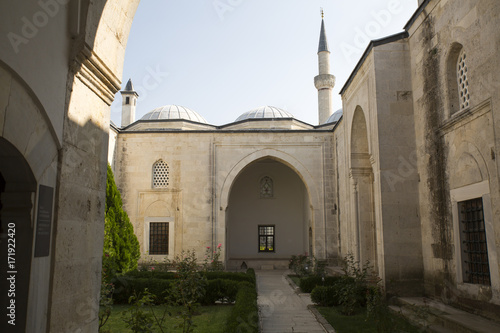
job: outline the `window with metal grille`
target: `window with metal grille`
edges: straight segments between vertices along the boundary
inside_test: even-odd
[[[275,226],[273,225],[260,225],[258,226],[259,236],[259,252],[275,252]]]
[[[162,160],[158,160],[153,166],[153,188],[164,188],[168,187],[169,183],[169,165]]]
[[[462,50],[459,55],[457,63],[457,74],[458,90],[460,110],[468,108],[470,99],[468,83],[468,68],[466,64],[466,60],[467,56],[463,49]]]
[[[462,259],[463,279],[465,283],[479,284],[486,285],[491,285],[487,245],[482,198],[478,198],[458,203],[460,226],[460,233],[462,253]]]
[[[273,196],[273,182],[272,178],[266,176],[262,178],[260,182],[260,194],[261,198],[272,198]]]
[[[165,222],[154,222],[150,223],[149,244],[149,255],[168,255],[169,231],[169,223]]]

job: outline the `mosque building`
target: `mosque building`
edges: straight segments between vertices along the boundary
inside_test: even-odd
[[[297,119],[289,112],[272,106],[262,106],[246,112],[237,117],[233,123],[220,126],[211,125],[198,113],[184,106],[170,105],[159,107],[147,113],[139,121],[134,121],[138,95],[134,90],[130,79],[122,93],[122,128],[112,125],[109,158],[115,173],[116,182],[122,193],[125,209],[130,217],[141,245],[142,258],[155,260],[172,259],[183,250],[194,249],[203,254],[203,249],[221,244],[224,251],[222,257],[228,269],[236,269],[242,266],[258,268],[286,268],[292,255],[308,253],[324,259],[338,257],[337,231],[338,219],[334,201],[325,199],[334,197],[334,160],[332,156],[332,132],[342,115],[342,109],[332,113],[332,91],[336,78],[330,74],[330,56],[324,24],[322,20],[318,53],[319,73],[314,80],[318,93],[320,125],[314,126]]]

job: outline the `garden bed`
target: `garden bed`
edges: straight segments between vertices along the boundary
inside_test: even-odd
[[[336,331],[338,333],[355,333],[362,332],[367,333],[390,332],[397,332],[414,333],[421,332],[420,329],[412,325],[401,315],[389,312],[383,314],[376,319],[368,317],[367,314],[366,308],[360,308],[352,315],[348,316],[341,314],[341,309],[338,305],[337,307],[315,307],[320,313]]]
[[[213,306],[202,306],[197,309],[197,314],[193,317],[193,321],[196,326],[193,332],[208,333],[218,333],[223,332],[226,322],[229,317],[234,306],[230,305],[215,305]],[[114,305],[111,315],[104,327],[106,329],[111,333],[123,333],[134,332],[128,328],[122,318],[123,314],[129,307],[129,305]],[[174,332],[176,331],[175,327],[182,323],[182,318],[176,318],[178,312],[182,311],[182,307],[174,307],[162,305],[152,307],[157,315],[161,315],[166,308],[172,315],[171,317],[167,317],[163,326],[163,332]],[[155,324],[153,327],[153,332],[161,332]],[[150,309],[146,307],[144,311],[150,314]]]

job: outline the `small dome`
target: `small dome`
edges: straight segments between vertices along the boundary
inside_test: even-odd
[[[292,114],[284,110],[271,106],[263,106],[246,112],[239,116],[235,121],[240,121],[250,119],[262,119],[285,118],[295,118]]]
[[[340,109],[336,111],[326,120],[325,124],[338,122],[340,118],[341,118],[343,114],[343,110],[341,109]]]
[[[207,123],[207,121],[200,115],[196,112],[188,108],[182,106],[174,105],[168,105],[159,107],[145,114],[140,120],[164,120],[183,119],[201,123]]]

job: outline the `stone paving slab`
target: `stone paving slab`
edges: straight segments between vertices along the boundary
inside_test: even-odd
[[[325,333],[323,327],[316,319],[307,307],[310,303],[310,299],[297,295],[287,281],[286,276],[290,272],[283,270],[262,270],[256,271],[257,281],[259,315],[261,328],[261,333],[280,333],[291,332],[298,333],[302,332],[307,333]]]

